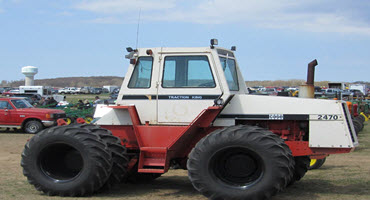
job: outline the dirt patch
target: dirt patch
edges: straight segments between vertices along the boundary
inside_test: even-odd
[[[118,185],[110,191],[105,193],[97,194],[91,197],[77,198],[72,198],[50,197],[39,192],[31,185],[27,181],[23,174],[20,165],[21,154],[25,143],[32,135],[17,133],[5,133],[4,131],[0,133],[0,200],[26,199],[29,200],[54,199],[77,199],[81,200],[86,199],[102,199],[155,200],[159,199],[164,200],[176,199],[181,200],[198,200],[206,198],[198,193],[192,186],[187,176],[187,171],[181,170],[171,170],[166,174],[152,182],[144,184],[124,184]],[[276,200],[330,200],[334,199],[339,200],[354,200],[352,199],[366,200],[370,199],[370,123],[368,122],[359,136],[361,146],[354,152],[349,154],[335,155],[328,157],[326,162],[321,169],[309,171],[303,179],[271,199]]]

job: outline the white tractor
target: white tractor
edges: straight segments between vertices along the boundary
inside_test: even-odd
[[[210,199],[267,199],[304,176],[309,166],[310,157],[323,158],[329,154],[350,153],[358,144],[357,139],[346,103],[338,100],[323,100],[315,99],[249,95],[233,50],[215,47],[217,40],[211,40],[211,46],[199,48],[144,48],[136,49],[128,48],[130,64],[115,105],[98,105],[94,116],[98,119],[94,125],[71,125],[52,128],[35,135],[27,144],[22,156],[22,165],[29,182],[38,189],[50,195],[73,196],[89,195],[102,188],[111,186],[115,183],[123,180],[152,180],[167,172],[173,165],[187,170],[190,180],[197,190]]]

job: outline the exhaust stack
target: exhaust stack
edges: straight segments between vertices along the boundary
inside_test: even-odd
[[[319,65],[316,59],[312,61],[308,64],[307,79],[307,81],[305,85],[302,85],[300,86],[299,95],[300,98],[314,98],[314,82],[315,66]]]
[[[312,61],[308,64],[307,80],[307,83],[305,84],[310,85],[314,85],[314,78],[315,70],[315,66],[319,65],[318,64],[317,60],[316,59]]]

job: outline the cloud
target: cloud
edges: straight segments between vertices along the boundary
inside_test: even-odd
[[[115,17],[99,17],[101,18],[97,18],[90,20],[85,21],[91,23],[104,24],[123,24],[123,23],[119,18]]]
[[[324,1],[318,0],[302,1],[280,0],[189,0],[164,0],[160,1],[148,0],[94,0],[81,2],[74,6],[77,9],[88,11],[101,15],[109,20],[100,20],[101,16],[96,19],[97,23],[111,22],[122,23],[137,18],[138,9],[142,9],[142,21],[158,21],[181,22],[204,24],[238,24],[250,27],[256,27],[272,29],[282,29],[315,32],[352,33],[370,35],[370,15],[368,11],[370,8],[370,2],[363,1],[354,3],[346,0],[330,0]]]
[[[0,13],[3,13],[4,11],[2,8],[2,4],[3,0],[0,0]]]
[[[77,9],[89,11],[98,13],[113,14],[123,14],[129,12],[136,12],[140,9],[144,11],[158,10],[162,10],[172,8],[175,6],[175,0],[161,0],[160,2],[155,0],[91,0],[89,1],[85,1],[81,2],[74,6]]]
[[[61,11],[63,12],[56,13],[56,15],[61,16],[67,16],[68,17],[73,16],[75,15],[71,12],[67,11]]]

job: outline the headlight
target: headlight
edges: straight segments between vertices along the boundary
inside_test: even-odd
[[[48,114],[50,113],[46,114],[46,118],[54,118],[54,114]]]
[[[218,98],[214,100],[215,105],[221,106],[221,104],[222,106],[224,102],[222,98]]]

